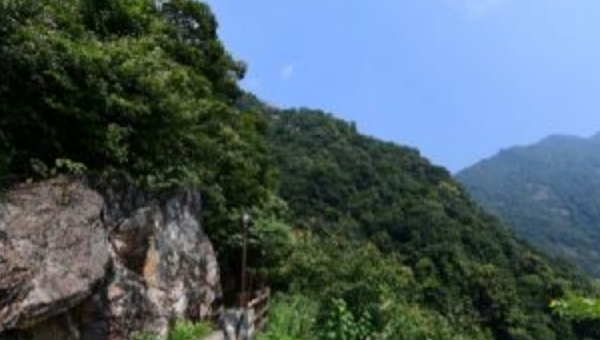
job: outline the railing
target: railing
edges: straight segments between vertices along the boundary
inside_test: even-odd
[[[247,308],[253,310],[254,310],[254,327],[255,331],[261,331],[267,323],[268,319],[268,315],[270,304],[270,299],[271,293],[270,288],[263,288],[255,293],[255,297],[248,303]]]
[[[269,288],[265,288],[241,297],[240,301],[244,302],[242,305],[246,307],[238,308],[226,309],[223,316],[223,329],[226,340],[249,340],[253,338],[256,333],[262,331],[268,320],[271,292]],[[253,298],[247,300],[245,296]]]

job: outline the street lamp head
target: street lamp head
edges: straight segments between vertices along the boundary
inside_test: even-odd
[[[250,215],[246,212],[244,212],[242,216],[242,221],[244,228],[248,228],[250,227],[252,223],[252,219]]]

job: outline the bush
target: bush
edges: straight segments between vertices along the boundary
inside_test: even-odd
[[[320,339],[329,340],[364,340],[371,339],[375,331],[370,316],[368,312],[364,312],[357,316],[349,309],[347,304],[344,300],[338,299],[334,299],[326,312],[322,326]]]
[[[190,321],[180,320],[175,325],[168,335],[167,340],[198,340],[203,338],[209,335],[212,331],[212,327],[206,322],[194,323]]]
[[[474,329],[462,329],[458,324],[453,324],[446,318],[432,311],[422,309],[417,306],[400,303],[393,303],[386,312],[389,319],[383,330],[373,338],[384,340],[488,340],[492,339],[491,335],[484,333],[473,324]]]
[[[319,304],[312,299],[301,295],[276,295],[270,309],[268,326],[267,331],[259,335],[258,340],[313,340],[317,338],[315,335],[315,326],[316,318],[319,308]]]
[[[194,323],[190,321],[184,320],[178,320],[167,336],[166,339],[164,339],[158,336],[147,333],[142,332],[137,334],[132,338],[135,340],[200,340],[206,337],[212,332],[212,328],[210,324],[206,322]]]

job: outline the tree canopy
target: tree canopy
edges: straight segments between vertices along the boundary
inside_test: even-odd
[[[396,292],[396,301],[407,301],[440,313],[453,325],[466,331],[471,327],[490,331],[495,339],[577,339],[579,331],[551,313],[549,307],[552,300],[579,286],[576,278],[568,269],[550,261],[543,255],[519,240],[495,218],[483,211],[445,169],[432,165],[415,150],[376,140],[358,133],[354,125],[336,119],[322,112],[304,109],[296,110],[268,109],[271,125],[269,143],[280,177],[278,193],[289,203],[293,225],[319,240],[311,249],[315,252],[295,261],[291,258],[292,267],[299,271],[290,280],[304,290],[326,295],[330,288],[333,295],[360,309],[386,295],[383,291]]]
[[[226,195],[235,190],[237,200],[257,198],[262,194],[253,188],[264,183],[267,170],[257,161],[261,146],[255,145],[258,119],[240,112],[231,105],[240,93],[236,83],[243,75],[245,67],[229,55],[218,38],[216,20],[207,6],[200,2],[182,0],[157,3],[146,0],[110,0],[24,1],[8,0],[0,14],[0,72],[3,76],[0,82],[0,124],[4,173],[19,179],[37,175],[33,162],[51,168],[57,159],[67,159],[83,164],[93,172],[122,172],[144,185],[163,187],[189,185],[213,186],[216,182]]]

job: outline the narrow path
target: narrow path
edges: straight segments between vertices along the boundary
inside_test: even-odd
[[[223,331],[215,331],[211,335],[201,340],[224,340],[224,336]]]

